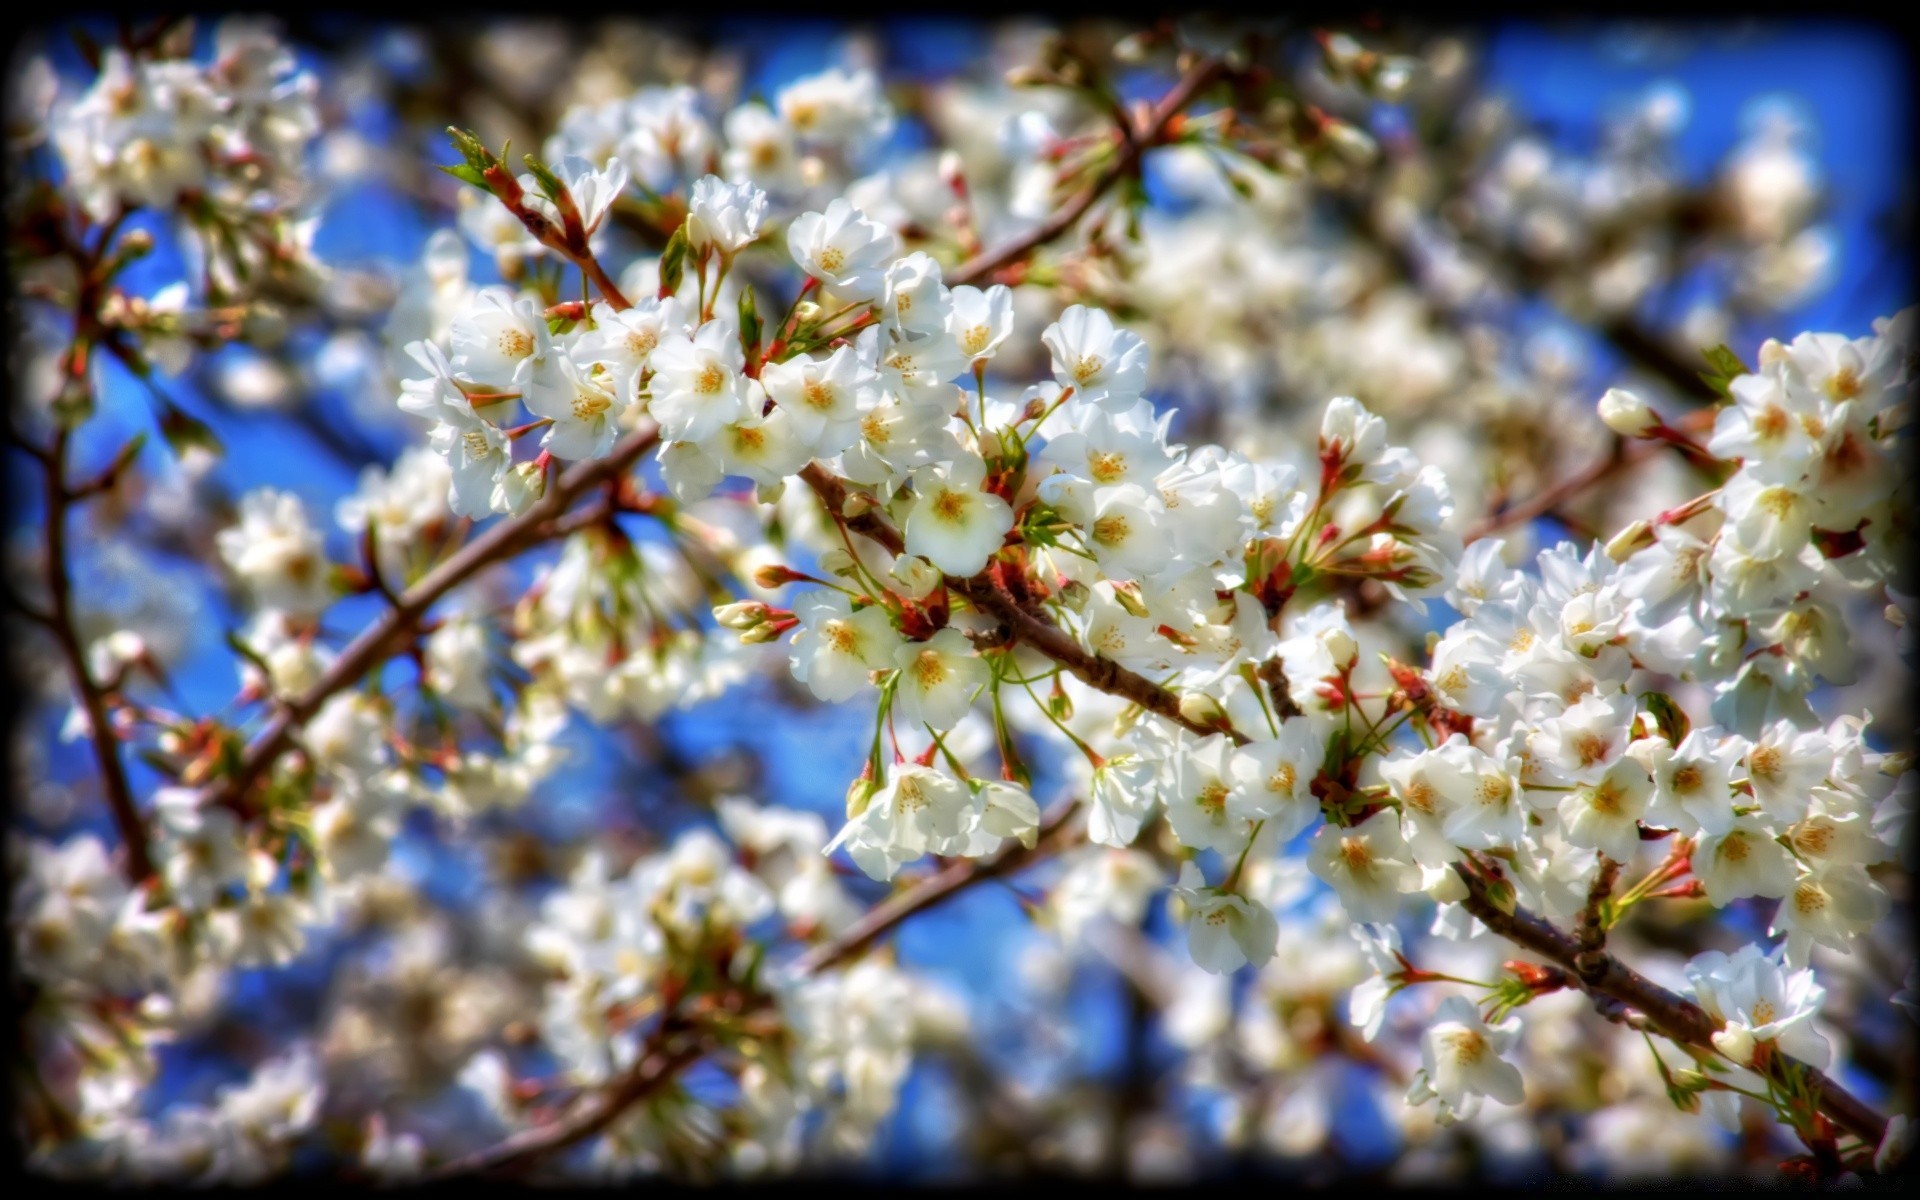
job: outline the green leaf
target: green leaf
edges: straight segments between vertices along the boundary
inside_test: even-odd
[[[523,160],[535,178],[543,195],[548,199],[558,204],[561,196],[567,194],[565,184],[548,168],[532,155],[523,155]]]
[[[467,163],[478,174],[498,166],[498,161],[478,138],[470,132],[449,126],[448,133],[456,148],[461,152]]]
[[[683,275],[688,245],[685,222],[674,231],[663,251],[660,262],[660,275],[662,292],[669,295],[678,291]]]
[[[1642,694],[1640,699],[1645,709],[1653,718],[1661,734],[1672,745],[1678,745],[1687,735],[1691,728],[1690,720],[1682,708],[1667,694],[1657,691],[1649,691]]]
[[[1729,385],[1732,379],[1751,372],[1735,352],[1723,343],[1701,351],[1712,370],[1699,372],[1699,377],[1717,395],[1725,399],[1729,394]]]
[[[439,169],[453,177],[490,193],[491,189],[482,172],[468,163],[440,165]]]
[[[754,290],[751,286],[744,286],[741,291],[738,307],[739,327],[743,352],[750,355],[759,342],[762,328],[758,313]]]
[[[267,663],[263,657],[232,630],[224,632],[224,640],[230,649],[260,670],[264,678],[271,679],[271,672]]]
[[[160,432],[177,456],[184,456],[189,449],[196,447],[215,456],[224,455],[224,446],[212,429],[202,421],[188,414],[170,402],[164,401],[160,418]]]

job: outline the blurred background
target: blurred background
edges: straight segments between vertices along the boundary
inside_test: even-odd
[[[1371,135],[1373,150],[1244,186],[1178,149],[1148,155],[1137,255],[1083,256],[1059,268],[1077,294],[1108,306],[1154,346],[1153,399],[1178,410],[1176,437],[1260,449],[1300,439],[1331,395],[1352,394],[1388,418],[1392,438],[1447,468],[1466,519],[1539,491],[1607,449],[1592,403],[1606,387],[1625,383],[1678,410],[1702,403],[1700,349],[1723,341],[1750,362],[1761,339],[1815,329],[1860,336],[1912,297],[1911,49],[1882,26],[1804,19],[1785,22],[1386,24],[1351,31],[1423,66],[1394,102],[1328,79],[1309,40],[1280,59],[1304,92]],[[428,240],[462,215],[445,127],[473,127],[488,144],[539,148],[571,109],[663,84],[690,84],[711,116],[833,65],[877,70],[897,118],[851,173],[868,208],[938,228],[938,148],[959,153],[990,245],[1026,217],[1015,147],[1023,112],[1070,131],[1098,117],[1076,96],[1003,83],[1058,38],[1103,59],[1128,26],[949,20],[563,24],[481,17],[415,27],[306,15],[281,28],[318,85],[324,128],[311,149],[313,253],[332,269],[287,303],[276,345],[219,348],[152,386],[105,362],[99,414],[75,444],[79,466],[102,463],[169,403],[209,426],[226,453],[190,471],[156,439],[142,450],[140,479],[74,535],[77,588],[95,633],[133,628],[163,664],[180,711],[219,712],[238,687],[225,635],[247,622],[242,598],[198,564],[244,491],[267,484],[300,495],[341,561],[356,547],[331,516],[370,467],[385,468],[422,433],[395,405],[404,319],[436,285]],[[1072,954],[1032,919],[1046,875],[978,889],[905,925],[894,946],[973,1034],[926,1046],[862,1168],[912,1180],[966,1178],[985,1170],[1091,1170],[1162,1179],[1247,1166],[1299,1175],[1662,1171],[1740,1159],[1738,1142],[1703,1124],[1676,1136],[1665,1100],[1634,1106],[1575,1068],[1587,1026],[1540,1016],[1527,1049],[1558,1103],[1444,1135],[1403,1112],[1404,1073],[1344,1030],[1344,995],[1365,969],[1314,885],[1293,900],[1278,959],[1255,979],[1220,980],[1192,969],[1159,904]],[[449,1129],[470,1118],[471,1097],[429,1086],[538,1008],[537,978],[504,964],[498,949],[591,843],[633,853],[715,820],[713,802],[731,793],[821,813],[836,828],[871,714],[814,703],[774,662],[716,697],[646,722],[570,725],[568,764],[514,812],[494,812],[457,833],[415,812],[395,845],[392,899],[313,939],[289,966],[231,972],[187,1034],[164,1048],[150,1108],[205,1101],[296,1036],[314,1035],[338,1067],[328,1110],[401,1099],[415,1129]],[[113,839],[57,661],[23,641],[12,752],[15,830],[59,840],[85,830]],[[1840,964],[1828,985],[1852,1055],[1845,1081],[1873,1101],[1912,1066],[1909,1031],[1871,962]],[[1625,498],[1605,492],[1511,533],[1515,554],[1687,494],[1652,465]],[[49,389],[60,337],[29,313],[11,365],[17,395]],[[127,275],[149,297],[196,268],[174,230],[149,218],[157,250]],[[15,54],[44,54],[70,92],[91,77],[68,27],[31,32]],[[9,471],[9,554],[30,556],[41,516],[31,472]],[[1152,99],[1170,84],[1165,68],[1112,64],[1121,94]],[[1871,668],[1846,703],[1895,705],[1906,676]],[[1061,304],[1045,285],[1020,289],[1024,342]],[[613,231],[617,262],[657,254],[658,239],[638,220]],[[552,549],[490,579],[489,596],[510,602]],[[357,596],[330,609],[326,630],[349,635],[379,604]],[[470,239],[466,279],[499,279],[495,256]],[[857,874],[842,881],[865,902],[885,891]],[[1423,627],[1443,629],[1453,616],[1436,603]],[[133,762],[137,794],[159,780]],[[78,23],[106,43],[114,22]]]

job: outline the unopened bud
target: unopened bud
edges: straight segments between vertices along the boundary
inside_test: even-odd
[[[938,159],[937,167],[941,180],[955,191],[963,193],[965,188],[963,164],[959,154],[950,148],[941,152]]]
[[[492,504],[494,508],[512,515],[523,514],[544,495],[546,486],[546,472],[538,463],[530,461],[518,464],[502,476],[493,489]]]
[[[793,582],[797,582],[806,578],[781,564],[768,564],[757,569],[753,574],[752,578],[755,585],[763,589],[772,590]]]
[[[1078,580],[1070,579],[1060,585],[1056,591],[1057,598],[1071,612],[1080,613],[1084,611],[1091,592],[1087,585]]]
[[[1217,727],[1226,723],[1226,714],[1219,702],[1212,697],[1200,692],[1186,692],[1181,696],[1178,707],[1181,717],[1191,724],[1207,727]]]
[[[1328,142],[1340,157],[1355,166],[1366,166],[1372,163],[1378,154],[1377,144],[1372,137],[1356,126],[1343,122],[1331,122],[1324,131]]]
[[[796,306],[795,313],[797,322],[803,325],[808,324],[818,319],[822,314],[821,306],[816,302],[809,300],[803,300]]]
[[[791,623],[784,627],[769,620],[742,631],[740,639],[743,644],[761,644],[771,642],[779,638],[786,628],[791,628]]]
[[[1606,544],[1605,552],[1610,559],[1616,562],[1624,562],[1639,549],[1653,542],[1651,522],[1641,518],[1622,530]]]
[[[906,555],[896,560],[890,571],[890,576],[899,586],[899,590],[905,598],[916,601],[924,600],[942,581],[942,573],[926,559],[918,556]]]
[[[1601,419],[1611,430],[1623,437],[1638,438],[1646,436],[1648,432],[1662,424],[1660,417],[1647,403],[1636,394],[1620,388],[1609,388],[1598,401],[1598,412]]]
[[[717,607],[713,610],[716,621],[723,627],[738,630],[749,630],[768,622],[771,612],[767,604],[757,601],[742,601]]]
[[[1750,1029],[1736,1023],[1730,1023],[1723,1029],[1713,1034],[1711,1040],[1715,1048],[1729,1059],[1742,1066],[1749,1066],[1752,1062],[1757,1043]]]
[[[1115,583],[1113,587],[1116,600],[1130,615],[1140,618],[1148,617],[1148,611],[1140,595],[1137,583],[1129,582]]]
[[[1322,642],[1335,664],[1341,667],[1349,666],[1356,660],[1358,652],[1357,644],[1351,635],[1344,630],[1335,628],[1322,635]]]
[[[874,508],[874,499],[866,493],[855,491],[847,494],[841,508],[841,514],[845,519],[852,520],[864,516]]]
[[[867,808],[873,795],[880,789],[875,781],[864,772],[860,777],[856,778],[849,787],[846,794],[846,811],[849,820],[860,817]]]
[[[1487,882],[1484,889],[1487,900],[1499,911],[1511,915],[1517,907],[1517,895],[1512,884],[1504,879],[1495,879]]]

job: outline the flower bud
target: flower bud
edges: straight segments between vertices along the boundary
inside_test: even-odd
[[[803,300],[796,306],[795,313],[797,322],[803,326],[816,320],[822,315],[823,311],[818,303],[810,300]]]
[[[772,505],[778,503],[784,493],[787,481],[783,478],[769,482],[756,484],[756,502],[765,505]]]
[[[1128,582],[1116,582],[1113,586],[1115,598],[1122,608],[1131,615],[1140,618],[1147,618],[1148,611],[1140,595],[1138,585],[1128,580]]]
[[[1371,136],[1356,126],[1343,122],[1331,122],[1324,131],[1329,144],[1342,159],[1355,166],[1367,166],[1378,156],[1378,145]]]
[[[1649,521],[1641,519],[1626,527],[1606,544],[1605,552],[1610,559],[1616,562],[1624,562],[1639,549],[1653,542],[1652,527]]]
[[[1455,903],[1465,899],[1468,894],[1465,882],[1455,870],[1445,869],[1440,872],[1438,878],[1427,890],[1427,894],[1437,903]]]
[[[874,504],[873,498],[865,492],[848,492],[841,508],[841,514],[845,519],[852,520],[857,519],[872,511]]]
[[[1758,363],[1763,368],[1770,367],[1788,358],[1788,347],[1775,338],[1768,338],[1760,347],[1758,353]]]
[[[790,583],[799,581],[805,577],[780,564],[768,564],[760,567],[753,573],[752,578],[756,586],[769,591]]]
[[[1334,629],[1322,634],[1322,642],[1334,662],[1341,667],[1349,666],[1356,660],[1358,652],[1357,644],[1351,635],[1344,630]]]
[[[1729,1023],[1725,1028],[1713,1034],[1711,1040],[1717,1050],[1731,1060],[1742,1066],[1751,1065],[1756,1047],[1756,1042],[1750,1029],[1738,1023]]]
[[[1091,593],[1087,585],[1078,580],[1068,580],[1058,588],[1056,594],[1060,602],[1071,612],[1083,613]]]
[[[1645,401],[1635,394],[1620,388],[1609,388],[1598,401],[1598,412],[1601,419],[1612,431],[1625,438],[1638,438],[1646,436],[1648,432],[1662,424],[1660,417]]]
[[[770,621],[752,626],[741,633],[740,641],[744,644],[759,644],[771,642],[779,638],[786,628],[792,628],[791,623],[784,627]]]
[[[890,571],[890,576],[898,585],[898,589],[903,596],[914,601],[924,600],[942,581],[941,572],[926,559],[918,556],[906,555],[896,560]]]
[[[864,773],[850,784],[846,794],[846,811],[849,820],[857,818],[864,813],[873,796],[879,789],[879,785],[868,775]]]
[[[1499,911],[1511,915],[1517,907],[1517,894],[1512,884],[1504,879],[1496,879],[1487,882],[1485,886],[1486,899]]]
[[[500,478],[493,489],[492,504],[495,509],[516,516],[525,512],[545,494],[546,476],[544,469],[533,461],[518,464]]]
[[[758,601],[742,601],[717,607],[713,610],[716,621],[723,627],[738,630],[750,630],[767,622],[771,611],[766,604]]]
[[[1189,691],[1181,696],[1178,707],[1181,717],[1192,724],[1209,727],[1224,725],[1227,718],[1224,710],[1216,699],[1203,693]]]

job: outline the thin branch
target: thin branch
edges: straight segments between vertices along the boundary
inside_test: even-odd
[[[76,628],[67,558],[66,527],[71,497],[64,478],[70,432],[62,426],[44,460],[46,524],[46,580],[51,606],[47,624],[59,645],[90,727],[90,740],[100,772],[103,790],[127,855],[127,873],[138,884],[155,875],[148,846],[145,823],[138,810],[119,750],[103,689],[93,680]]]
[[[1195,722],[1180,714],[1178,700],[1174,694],[1112,660],[1087,649],[1047,617],[1021,604],[993,577],[991,567],[970,578],[945,576],[946,588],[961,595],[982,612],[996,617],[1016,638],[1058,662],[1089,686],[1127,699],[1202,737],[1222,730]],[[836,519],[843,512],[847,496],[845,482],[814,462],[800,472],[799,477],[810,485]],[[898,531],[874,508],[858,516],[844,519],[849,528],[875,541],[897,556],[904,552],[904,543]]]
[[[795,975],[806,976],[827,969],[859,953],[909,917],[934,906],[977,883],[1011,873],[1057,852],[1077,840],[1067,828],[1075,807],[1071,802],[1061,805],[1042,822],[1034,847],[1029,849],[1016,843],[982,859],[956,861],[936,874],[880,903],[831,941],[812,948],[793,964]]]
[[[1066,205],[1039,226],[1001,245],[973,256],[946,276],[949,285],[970,284],[984,279],[1004,267],[1016,263],[1039,246],[1056,239],[1071,229],[1112,185],[1136,170],[1144,151],[1164,142],[1174,121],[1220,73],[1221,62],[1206,57],[1189,69],[1152,110],[1145,128],[1136,132],[1121,125],[1122,147],[1114,162]],[[1116,118],[1124,123],[1127,114],[1120,112]]]
[[[294,734],[333,695],[357,684],[368,671],[402,649],[405,636],[440,598],[484,568],[581,527],[581,522],[563,517],[572,501],[625,471],[658,441],[658,430],[649,426],[622,439],[606,457],[579,462],[552,482],[544,496],[520,517],[499,523],[439,565],[398,598],[398,602],[350,642],[321,679],[302,694],[287,701],[244,753],[238,769],[223,781],[214,802],[235,804],[287,748]]]

